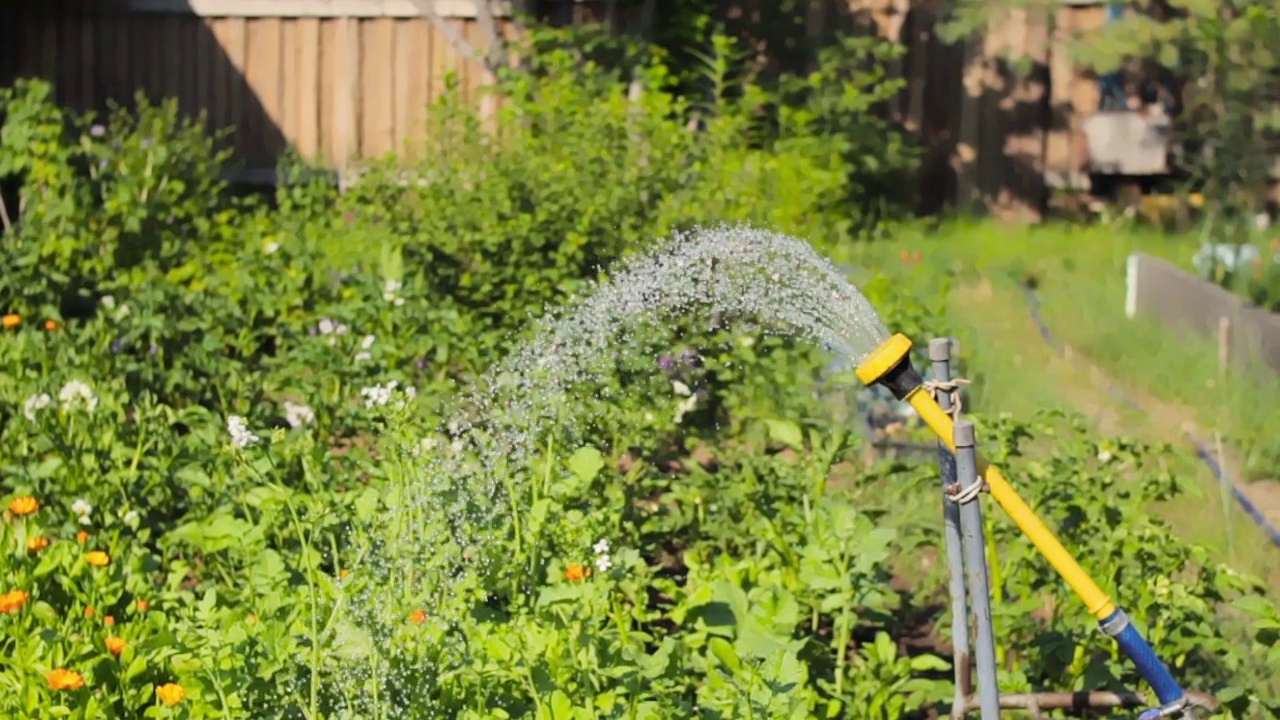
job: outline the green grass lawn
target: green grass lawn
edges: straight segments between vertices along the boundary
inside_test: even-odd
[[[1101,433],[1134,435],[1147,441],[1169,441],[1177,450],[1175,472],[1199,479],[1200,497],[1186,497],[1162,509],[1164,516],[1181,527],[1186,536],[1221,550],[1221,557],[1268,578],[1280,578],[1280,553],[1233,502],[1196,457],[1182,430],[1192,425],[1202,440],[1213,441],[1218,432],[1229,449],[1230,469],[1237,480],[1270,478],[1280,452],[1280,438],[1266,431],[1268,417],[1280,401],[1280,385],[1241,371],[1219,380],[1216,349],[1212,342],[1179,342],[1162,329],[1124,316],[1125,261],[1130,252],[1141,251],[1187,266],[1199,243],[1195,235],[1173,236],[1150,230],[1058,225],[1028,229],[988,223],[955,223],[936,228],[905,231],[895,240],[860,246],[848,259],[862,267],[909,275],[913,285],[950,278],[949,331],[958,337],[971,381],[970,401],[985,412],[1006,412],[1025,417],[1039,409],[1056,407],[1077,411],[1090,418]],[[1068,358],[1044,341],[1030,315],[1031,303],[1019,285],[1033,281],[1044,321],[1056,337],[1070,348]],[[1139,401],[1142,410],[1131,409],[1115,393],[1116,388]]]

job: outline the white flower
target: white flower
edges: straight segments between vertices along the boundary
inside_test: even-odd
[[[365,404],[367,408],[371,408],[386,405],[390,400],[398,383],[397,381],[393,380],[384,385],[379,384],[369,387],[361,388],[360,393],[365,399]]]
[[[365,404],[368,409],[389,404],[400,385],[397,380],[392,380],[384,385],[377,385],[363,388],[359,391],[365,399]],[[416,389],[410,386],[406,386],[401,391],[403,397],[397,405],[404,408],[416,395]]]
[[[593,552],[597,555],[603,555],[609,553],[610,549],[610,544],[608,540],[602,537],[593,547]]]
[[[693,410],[697,406],[697,395],[690,395],[680,402],[673,417],[674,423],[679,424],[683,419],[684,415]]]
[[[82,498],[77,498],[72,505],[72,511],[78,518],[79,525],[91,525],[92,504]]]
[[[67,382],[59,391],[58,398],[61,405],[68,408],[73,408],[80,406],[90,412],[96,408],[98,401],[89,385],[82,381],[74,379]]]
[[[114,309],[116,306],[116,302],[113,295],[108,294],[101,297],[99,302],[103,308],[109,311]]]
[[[673,391],[678,395],[683,396],[689,396],[691,392],[690,388],[684,383],[678,380],[672,382]]]
[[[1108,450],[1102,450],[1097,454],[1097,458],[1099,462],[1105,463],[1109,462],[1113,458],[1113,454]]]
[[[357,362],[363,362],[371,360],[372,357],[370,353],[366,351],[362,351],[357,353],[356,353],[353,359]]]
[[[326,317],[321,319],[316,326],[320,335],[339,335],[347,333],[349,329],[348,326],[340,322],[338,322]]]
[[[393,303],[393,305],[398,307],[404,304],[404,299],[399,293],[402,287],[401,281],[393,278],[388,278],[384,280],[384,287],[382,297],[384,301]]]
[[[608,554],[597,556],[594,562],[597,569],[600,573],[607,573],[612,567],[612,561]]]
[[[269,241],[264,246],[264,253],[269,255],[277,252],[280,248],[280,243],[273,241]]]
[[[246,421],[244,417],[236,415],[230,415],[227,419],[227,426],[233,447],[238,448],[244,448],[255,444],[260,441],[260,438],[248,429]]]
[[[23,413],[26,418],[33,422],[36,420],[36,413],[48,407],[52,403],[52,398],[46,393],[40,393],[29,396],[25,401],[23,407]]]
[[[369,350],[375,342],[376,338],[374,335],[367,335],[362,338],[360,345],[361,350]]]
[[[293,428],[297,428],[311,423],[315,421],[315,415],[313,410],[308,406],[285,401],[283,404],[286,422]]]
[[[131,526],[135,526],[138,522],[140,518],[139,513],[135,510],[128,510],[122,517],[124,523]]]

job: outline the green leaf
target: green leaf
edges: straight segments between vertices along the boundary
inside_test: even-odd
[[[951,668],[951,664],[942,658],[938,656],[930,654],[923,654],[910,658],[910,668],[914,671],[920,672],[927,671],[944,671]]]
[[[722,664],[732,672],[737,674],[741,669],[741,662],[732,644],[723,638],[717,637],[712,637],[708,642],[708,649],[717,659]]]
[[[770,438],[775,441],[797,450],[803,449],[803,435],[799,426],[792,421],[773,419],[767,419],[766,423]]]
[[[575,451],[567,462],[569,469],[579,480],[585,483],[594,480],[605,464],[601,452],[592,446],[584,446]]]

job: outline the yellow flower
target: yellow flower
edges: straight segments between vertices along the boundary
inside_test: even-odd
[[[415,624],[419,624],[426,620],[427,615],[424,609],[416,609],[410,613],[409,620]]]
[[[54,690],[63,690],[78,689],[84,685],[83,677],[77,672],[72,670],[61,668],[57,668],[48,672],[46,676],[49,687]]]
[[[584,565],[580,563],[572,563],[567,566],[564,574],[566,578],[571,581],[579,581],[590,575],[590,570]]]
[[[58,321],[51,319],[47,319],[44,324],[44,328],[49,331],[56,330],[59,326]]]
[[[45,548],[50,544],[51,540],[48,536],[42,536],[34,536],[27,539],[26,546],[28,551],[33,552],[37,552]]]
[[[136,607],[139,612],[144,612],[148,610],[149,604],[149,600],[139,598],[136,602]]]
[[[85,555],[86,561],[91,565],[98,567],[106,566],[110,561],[110,557],[106,552],[100,551],[91,551]]]
[[[107,649],[112,655],[119,656],[126,647],[126,642],[123,638],[112,636],[108,636],[105,640],[105,645]]]
[[[14,612],[23,605],[30,595],[24,590],[13,590],[0,595],[0,613],[7,613]]]
[[[91,606],[86,606],[83,613],[86,618],[92,617],[94,614],[94,608]]]
[[[79,530],[76,535],[76,539],[78,543],[83,543],[87,540],[89,535],[88,532],[84,530]]]
[[[38,509],[40,505],[37,499],[31,496],[20,496],[12,500],[8,506],[9,511],[15,515],[26,515],[34,512]]]
[[[167,705],[174,705],[180,703],[185,697],[185,690],[181,685],[174,683],[167,683],[156,687],[156,697],[163,703]]]
[[[108,614],[103,617],[103,621],[104,625],[109,626],[114,626],[115,620],[113,615]]]
[[[15,313],[9,313],[11,314],[6,314],[0,317],[0,325],[5,329],[11,329],[17,327],[21,322],[21,316]]]

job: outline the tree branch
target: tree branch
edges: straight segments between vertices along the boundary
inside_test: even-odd
[[[481,64],[490,72],[495,74],[505,66],[505,46],[497,31],[492,9],[488,0],[474,0],[477,21],[485,34],[488,45],[483,55],[459,32],[458,28],[451,24],[436,11],[434,0],[411,0],[420,15],[428,20],[459,52]]]

